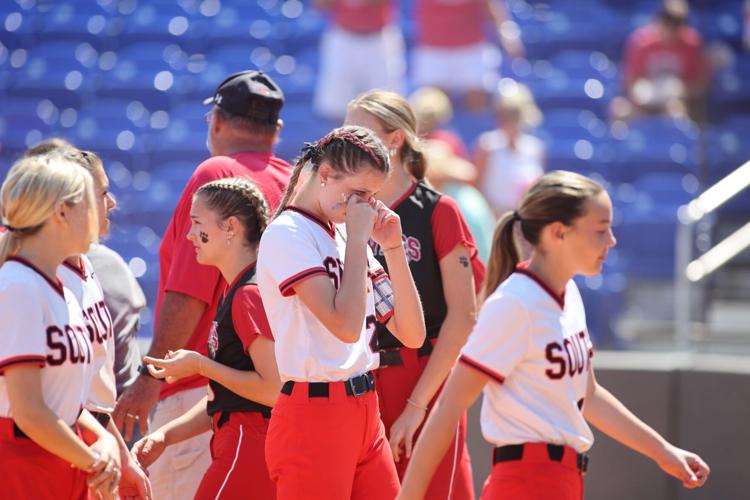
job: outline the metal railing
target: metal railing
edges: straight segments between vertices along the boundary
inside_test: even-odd
[[[693,250],[696,224],[732,199],[738,194],[750,186],[750,160],[743,165],[709,188],[689,203],[680,207],[678,211],[678,219],[675,254],[676,260],[674,305],[675,311],[675,341],[681,348],[687,348],[690,344],[692,329],[692,317],[691,290],[693,285],[700,282],[727,262],[750,246],[750,221],[742,227],[697,258],[693,260]]]

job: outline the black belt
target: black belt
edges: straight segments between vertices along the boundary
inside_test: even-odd
[[[109,423],[111,418],[110,414],[104,412],[92,411],[90,409],[90,412],[94,418],[98,421],[100,425],[106,429]]]
[[[404,366],[404,360],[401,351],[405,347],[399,347],[397,348],[387,349],[379,351],[380,359],[380,367],[395,366]],[[417,357],[420,358],[431,355],[434,348],[431,341],[427,339],[427,342],[417,349]]]
[[[270,408],[265,408],[263,409],[240,410],[234,411],[223,411],[219,410],[220,415],[216,422],[216,429],[219,429],[228,422],[232,414],[237,412],[244,413],[259,413],[262,417],[267,418],[271,418],[271,412]],[[211,428],[214,429],[214,425],[213,414],[210,414],[211,420]]]
[[[500,462],[522,460],[524,449],[524,444],[518,444],[516,445],[508,445],[494,448],[493,453],[493,465]],[[547,448],[548,456],[551,461],[562,462],[565,447],[561,445],[547,444]],[[576,464],[577,468],[580,472],[585,473],[587,469],[589,460],[588,455],[580,453],[576,453]]]
[[[339,382],[308,382],[308,397],[329,397],[330,391],[330,385],[340,383],[344,384],[347,395],[354,396],[360,396],[375,389],[375,380],[372,372],[368,372],[362,375],[358,376]],[[295,383],[295,381],[288,381],[282,385],[281,393],[291,396]]]

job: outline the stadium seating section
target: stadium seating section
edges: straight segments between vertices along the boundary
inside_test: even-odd
[[[0,6],[0,178],[24,149],[49,136],[62,136],[103,156],[119,205],[109,243],[129,261],[147,293],[150,307],[155,303],[159,240],[186,179],[206,154],[203,100],[228,73],[252,67],[267,71],[283,88],[288,98],[282,116],[286,125],[276,153],[291,161],[304,141],[316,138],[335,124],[316,118],[310,106],[318,61],[317,43],[327,20],[306,1],[294,0],[6,0]],[[714,182],[750,158],[750,142],[742,139],[750,128],[750,58],[741,50],[742,4],[739,0],[692,0],[691,23],[700,29],[709,44],[721,42],[729,59],[726,67],[715,72],[709,102],[709,124],[701,131],[692,124],[656,117],[613,126],[606,121],[609,100],[621,92],[620,59],[624,39],[633,29],[647,21],[656,4],[653,0],[548,0],[544,2],[509,0],[508,5],[520,26],[528,61],[503,62],[502,74],[530,85],[546,118],[536,132],[548,145],[548,168],[576,170],[606,183],[616,205],[615,231],[620,240],[601,276],[579,280],[589,311],[590,328],[600,343],[613,343],[612,321],[621,310],[629,279],[670,279],[674,272],[674,243],[677,207],[691,199],[706,182]],[[478,134],[494,125],[493,114],[457,110],[451,125],[471,146]],[[412,0],[401,0],[401,17],[409,48],[413,37]],[[748,214],[750,204],[740,199],[726,209]],[[151,312],[144,313],[144,335],[150,335]]]

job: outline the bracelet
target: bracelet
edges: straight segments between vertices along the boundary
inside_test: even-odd
[[[158,381],[163,381],[163,379],[159,379],[159,378],[154,376],[148,369],[145,364],[141,364],[138,368],[137,370],[139,374],[144,375]]]
[[[424,405],[421,405],[417,403],[410,398],[407,398],[407,403],[416,408],[426,412],[429,411],[429,407]]]
[[[381,247],[381,249],[383,253],[394,250],[399,249],[403,249],[403,243],[389,248],[382,249]]]

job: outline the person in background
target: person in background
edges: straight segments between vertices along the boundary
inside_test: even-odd
[[[330,13],[331,25],[321,38],[320,47],[320,72],[314,96],[314,108],[320,115],[339,122],[345,115],[348,102],[361,93],[374,88],[379,88],[402,92],[405,87],[406,64],[403,36],[399,28],[394,22],[396,11],[394,0],[314,0],[313,4],[319,9]]]
[[[417,119],[417,131],[420,139],[440,141],[446,144],[454,155],[464,159],[469,159],[468,151],[461,137],[443,127],[450,122],[453,116],[453,108],[449,97],[440,89],[433,87],[423,87],[412,93],[408,99]]]
[[[544,173],[545,147],[541,140],[527,133],[527,129],[536,127],[542,120],[542,115],[535,103],[533,96],[527,87],[511,80],[504,80],[500,87],[495,103],[495,108],[498,124],[496,129],[481,134],[478,141],[474,162],[478,171],[476,184],[489,203],[497,216],[516,206],[527,189]]]
[[[632,33],[626,43],[623,67],[625,96],[613,99],[611,112],[614,119],[626,119],[642,113],[655,114],[665,113],[677,117],[688,117],[696,121],[703,120],[703,107],[711,76],[710,65],[699,32],[687,25],[689,10],[687,2],[683,0],[664,0],[661,10],[653,21]]]
[[[416,0],[415,21],[418,37],[415,43],[413,66],[413,79],[416,86],[435,86],[451,94],[461,94],[467,107],[472,110],[481,110],[487,103],[488,90],[493,89],[498,79],[499,58],[495,49],[485,35],[485,26],[491,24],[497,32],[501,46],[512,57],[520,57],[524,51],[517,24],[510,18],[504,0]]]
[[[490,245],[495,217],[491,208],[481,193],[473,185],[476,179],[476,167],[466,160],[455,155],[444,142],[434,140],[422,141],[423,153],[427,164],[426,177],[427,181],[438,190],[455,199],[464,217],[475,240],[479,256],[485,263],[489,255]]]

